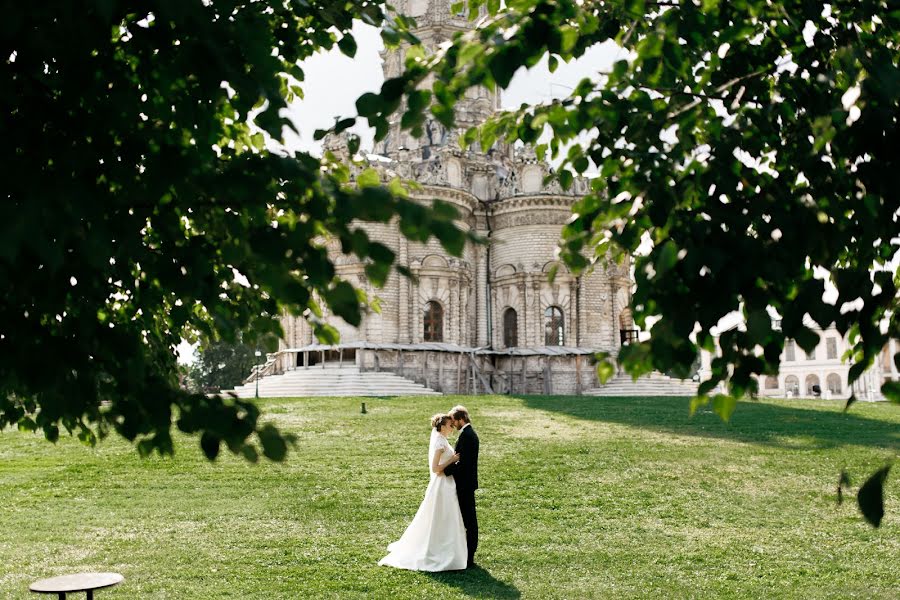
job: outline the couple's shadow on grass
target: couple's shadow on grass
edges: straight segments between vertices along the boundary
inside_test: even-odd
[[[475,597],[484,597],[502,599],[517,599],[521,597],[520,591],[514,586],[499,580],[492,576],[488,570],[480,566],[462,571],[422,573],[435,581],[457,589],[464,594]]]

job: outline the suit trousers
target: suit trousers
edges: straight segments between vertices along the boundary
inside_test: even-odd
[[[457,487],[457,494],[461,513],[466,532],[466,537],[468,553],[468,563],[471,565],[474,561],[474,556],[478,543],[478,527],[475,500],[475,490],[463,489]]]

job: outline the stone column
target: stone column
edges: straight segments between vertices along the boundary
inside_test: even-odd
[[[473,333],[474,324],[470,312],[469,306],[472,294],[470,279],[466,278],[460,285],[460,304],[461,326],[462,331],[461,340],[461,344],[468,346],[472,345]]]
[[[577,332],[577,319],[575,295],[576,284],[573,278],[568,282],[569,298],[568,324],[564,325],[564,346],[576,346]]]
[[[526,333],[529,320],[527,314],[527,302],[526,293],[527,287],[524,281],[524,276],[520,274],[516,285],[519,293],[519,301],[516,307],[517,311],[517,345],[522,346],[527,345],[528,338]]]
[[[502,341],[502,333],[498,336],[498,319],[499,303],[497,298],[498,292],[498,288],[492,284],[492,292],[490,297],[491,301],[491,307],[490,316],[491,326],[489,330],[491,334],[491,338],[488,342],[494,347],[499,347],[498,340]]]
[[[522,293],[523,299],[521,312],[524,324],[523,330],[520,333],[520,341],[522,346],[534,346],[535,335],[533,331],[535,325],[535,319],[532,313],[533,295],[533,288],[532,277],[530,273],[526,273],[523,277],[523,289]]]
[[[398,318],[398,337],[396,341],[400,343],[410,342],[409,322],[410,286],[410,282],[408,278],[398,274],[399,283],[398,304]],[[408,240],[401,236],[399,242],[397,262],[398,265],[409,267],[408,250]]]
[[[579,297],[581,282],[580,277],[573,280],[572,288],[573,292],[570,301],[574,307],[575,321],[573,331],[573,335],[572,346],[579,346],[583,343],[584,337],[584,333],[582,329],[583,311],[584,313],[583,299],[579,303]]]
[[[475,296],[476,306],[475,311],[476,319],[476,345],[481,346],[486,345],[490,342],[487,338],[487,307],[486,303],[488,295],[487,284],[487,270],[489,267],[486,263],[487,253],[484,248],[478,248],[476,256],[476,292]]]
[[[448,311],[451,321],[450,337],[449,342],[454,343],[461,344],[462,335],[461,334],[464,321],[462,309],[460,305],[460,289],[462,282],[458,271],[449,281],[450,290],[449,299],[450,306]]]
[[[423,316],[422,312],[424,307],[420,300],[420,287],[421,283],[420,274],[420,268],[416,267],[412,267],[412,272],[415,278],[411,285],[409,307],[411,314],[409,319],[412,330],[408,339],[412,343],[417,343],[423,341]]]
[[[621,346],[621,341],[619,333],[617,302],[617,287],[614,281],[611,278],[610,285],[610,291],[611,321],[612,325],[611,334],[611,348],[618,350]],[[612,269],[608,268],[607,272],[611,274]]]

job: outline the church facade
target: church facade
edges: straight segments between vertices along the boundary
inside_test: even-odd
[[[325,317],[341,334],[341,345],[320,349],[304,317],[283,316],[284,339],[269,372],[275,373],[327,361],[351,362],[359,368],[392,370],[447,393],[507,392],[526,393],[579,393],[597,385],[589,355],[601,350],[615,353],[634,331],[629,305],[632,286],[629,262],[597,265],[594,270],[576,277],[555,259],[562,227],[571,217],[571,207],[588,189],[588,180],[580,179],[566,192],[555,182],[544,184],[551,167],[537,158],[532,149],[498,142],[484,153],[475,147],[463,151],[458,142],[460,133],[500,110],[496,91],[479,87],[457,105],[458,130],[448,131],[436,121],[427,121],[420,139],[399,128],[399,115],[385,139],[377,144],[367,162],[388,180],[397,177],[417,183],[410,196],[426,205],[437,199],[452,204],[459,212],[458,226],[487,240],[485,244],[468,243],[460,257],[449,255],[435,239],[425,244],[408,241],[394,224],[360,223],[371,239],[385,244],[395,252],[398,264],[410,268],[412,279],[393,272],[384,288],[375,288],[366,278],[362,261],[341,253],[337,244],[329,247],[339,275],[379,300],[380,312],[367,313],[357,328],[334,316]],[[471,24],[462,15],[452,14],[449,0],[401,0],[396,8],[416,18],[419,38],[432,49]],[[385,78],[400,74],[403,62],[402,51],[383,54]],[[326,149],[346,157],[344,139],[326,137]]]

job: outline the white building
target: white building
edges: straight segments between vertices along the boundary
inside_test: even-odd
[[[900,342],[891,339],[874,364],[850,387],[848,383],[851,363],[843,358],[851,348],[849,341],[832,326],[823,330],[811,321],[804,324],[818,334],[819,342],[811,352],[807,353],[792,340],[787,341],[781,357],[778,375],[758,376],[759,395],[766,397],[818,397],[840,399],[848,399],[853,391],[859,400],[882,400],[881,385],[888,380],[900,380],[900,374],[891,357],[900,349]],[[704,350],[701,357],[700,379],[704,380],[710,376],[712,355]],[[780,327],[780,321],[775,320],[772,327]],[[718,348],[718,335],[715,342]],[[743,324],[734,326],[742,328]]]

